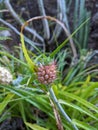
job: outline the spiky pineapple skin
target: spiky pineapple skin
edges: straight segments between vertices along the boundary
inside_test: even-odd
[[[42,65],[39,67],[38,68],[37,74],[39,82],[43,84],[49,84],[53,82],[54,82],[54,81],[56,78],[56,73],[57,75],[56,68],[56,63],[54,62],[52,63],[51,63],[48,65]]]

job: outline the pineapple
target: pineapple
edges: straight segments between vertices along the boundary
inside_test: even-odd
[[[53,82],[56,78],[56,66],[55,62],[50,63],[52,64],[45,65],[41,65],[38,67],[37,74],[39,82],[43,84],[49,84]]]

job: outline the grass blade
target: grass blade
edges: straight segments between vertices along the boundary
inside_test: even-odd
[[[10,93],[9,93],[0,104],[0,115],[2,113],[5,108],[12,98],[13,98],[14,94]]]
[[[36,124],[30,124],[32,123],[25,122],[25,124],[33,130],[49,130]]]

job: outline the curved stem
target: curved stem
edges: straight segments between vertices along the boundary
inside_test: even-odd
[[[21,29],[21,33],[26,25],[27,26],[28,23],[35,20],[46,19],[47,19],[57,22],[64,30],[67,36],[70,43],[71,48],[73,53],[73,59],[77,59],[77,52],[74,44],[71,36],[68,30],[64,24],[65,23],[63,23],[57,19],[53,17],[49,16],[38,16],[34,17],[28,20],[23,24],[25,25],[22,25]]]
[[[58,101],[56,97],[52,88],[49,89],[50,95],[51,97],[54,102],[58,108],[61,113],[67,121],[71,124],[74,129],[74,130],[78,130],[78,129],[75,124],[73,124],[71,119],[70,118],[64,110],[60,103]]]

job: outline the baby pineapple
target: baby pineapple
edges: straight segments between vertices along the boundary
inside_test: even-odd
[[[39,67],[37,72],[38,80],[43,84],[49,84],[53,82],[56,78],[56,65],[54,61],[53,63],[52,63],[48,65],[40,65],[40,67]]]

